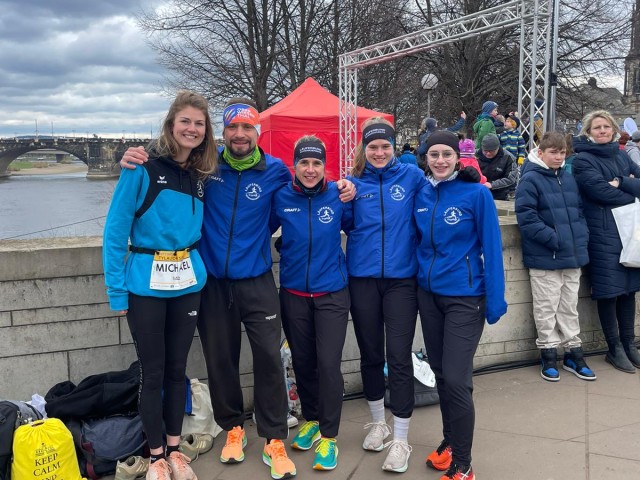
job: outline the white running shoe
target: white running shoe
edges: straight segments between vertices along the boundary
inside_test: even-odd
[[[168,456],[167,461],[171,470],[171,480],[197,480],[197,477],[189,465],[190,459],[185,454],[175,451]]]
[[[382,469],[386,471],[390,471],[399,473],[403,473],[407,470],[409,459],[412,449],[412,448],[407,442],[395,440],[385,444],[385,447],[389,446],[389,452],[383,464]]]
[[[363,443],[363,449],[378,452],[384,450],[384,441],[391,433],[391,428],[384,422],[372,422],[364,425],[364,429],[370,429],[369,433],[366,436]]]
[[[297,417],[296,417],[290,413],[288,413],[287,416],[287,420],[288,428],[292,428],[298,425],[299,421]],[[252,415],[253,422],[257,425],[256,417],[255,414],[255,410]]]

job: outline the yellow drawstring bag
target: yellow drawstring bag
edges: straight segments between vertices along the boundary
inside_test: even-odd
[[[80,473],[73,440],[71,433],[59,419],[50,418],[20,426],[15,430],[13,444],[13,462],[11,468],[11,480],[84,480]]]

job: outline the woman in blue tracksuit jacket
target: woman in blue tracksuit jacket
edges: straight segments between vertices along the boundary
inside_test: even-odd
[[[325,178],[326,151],[324,143],[314,136],[304,136],[297,141],[294,148],[294,180],[275,194],[272,213],[272,227],[282,227],[280,255],[280,297],[283,327],[290,346],[298,391],[305,420],[292,442],[293,448],[306,451],[319,441],[312,467],[318,470],[331,470],[336,467],[338,452],[336,438],[339,428],[344,388],[341,367],[342,350],[345,340],[350,302],[345,258],[341,245],[341,230],[343,221],[347,222],[351,209],[339,199],[339,191],[335,182],[327,182]]]
[[[364,426],[370,428],[362,447],[367,450],[380,451],[384,449],[384,439],[391,433],[384,416],[384,399],[385,385],[383,369],[385,361],[385,349],[388,367],[391,408],[394,418],[394,439],[383,467],[387,471],[406,472],[410,450],[407,439],[409,424],[414,404],[413,371],[411,352],[417,316],[416,286],[417,260],[415,256],[416,234],[412,213],[414,195],[426,181],[422,171],[409,165],[398,162],[393,156],[395,131],[389,122],[376,116],[363,124],[362,140],[356,155],[351,177],[358,193],[352,203],[352,224],[345,229],[348,234],[347,255],[353,324],[361,356],[361,371],[364,393],[372,413],[372,422]]]
[[[459,146],[456,134],[444,131],[434,133],[428,140],[427,157],[428,167],[427,176],[428,182],[416,196],[414,210],[419,240],[417,255],[419,265],[418,278],[418,302],[423,332],[429,360],[435,374],[440,400],[444,438],[439,448],[427,456],[427,464],[438,470],[448,470],[441,479],[475,479],[470,463],[474,424],[474,409],[472,397],[473,358],[481,336],[485,319],[493,325],[506,311],[501,235],[495,205],[490,191],[480,184],[464,184],[458,177]]]
[[[126,315],[142,370],[139,400],[139,410],[151,452],[150,474],[159,479],[169,480],[171,471],[181,472],[184,479],[196,479],[188,464],[189,459],[178,451],[184,412],[186,361],[196,327],[200,302],[200,291],[206,282],[206,270],[198,249],[203,217],[204,186],[201,178],[216,168],[217,158],[207,101],[201,96],[192,92],[180,92],[169,109],[160,136],[151,154],[154,160],[135,170],[123,170],[113,196],[105,225],[103,241],[103,260],[106,286],[111,308]],[[167,436],[166,453],[163,447],[163,419]]]

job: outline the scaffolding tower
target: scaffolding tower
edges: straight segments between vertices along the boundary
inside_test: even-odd
[[[551,57],[551,11],[558,0],[515,0],[392,39],[345,53],[339,57],[340,138],[340,172],[341,178],[349,174],[355,155],[357,140],[357,100],[358,70],[364,67],[385,62],[411,54],[503,29],[520,26],[520,47],[518,110],[523,116],[521,123],[523,130],[529,133],[529,147],[535,146],[535,118],[548,119],[549,65],[555,54]]]

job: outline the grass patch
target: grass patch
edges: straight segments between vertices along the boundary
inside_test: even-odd
[[[33,168],[49,168],[49,162],[41,162],[35,161],[37,162],[23,161],[13,161],[8,167],[8,171],[18,171]]]

